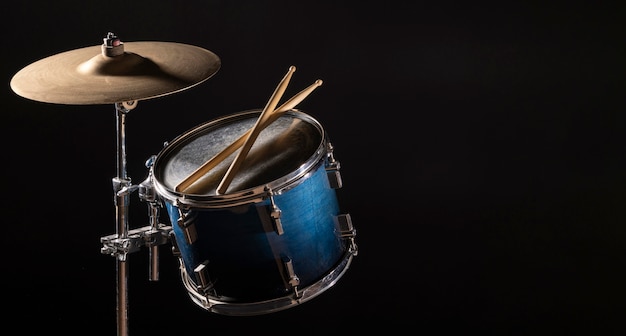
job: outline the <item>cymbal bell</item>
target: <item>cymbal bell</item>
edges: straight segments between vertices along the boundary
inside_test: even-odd
[[[104,46],[100,45],[63,52],[40,60],[28,65],[16,73],[11,80],[10,85],[13,91],[23,97],[42,102],[73,105],[117,103],[148,99],[178,92],[204,82],[218,71],[221,65],[219,57],[212,52],[196,46],[171,42],[146,42],[124,42],[122,51],[118,55],[110,56],[104,53]]]

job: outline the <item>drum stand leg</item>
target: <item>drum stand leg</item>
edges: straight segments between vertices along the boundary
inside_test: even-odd
[[[117,336],[128,336],[128,265],[127,254],[138,250],[144,245],[150,247],[150,280],[158,280],[158,274],[152,274],[157,268],[155,259],[159,257],[155,250],[160,245],[168,242],[171,227],[165,226],[158,223],[156,204],[154,200],[150,200],[151,220],[151,225],[129,231],[128,211],[130,200],[130,194],[137,189],[144,189],[142,194],[150,194],[145,185],[132,185],[130,179],[127,175],[126,158],[125,130],[126,114],[136,106],[136,101],[115,104],[117,127],[117,176],[112,180],[115,198],[116,214],[116,234],[101,237],[102,244],[101,253],[111,255],[116,258],[117,286]]]

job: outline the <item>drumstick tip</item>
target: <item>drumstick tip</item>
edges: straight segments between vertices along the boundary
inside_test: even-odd
[[[323,83],[324,82],[320,79],[319,79],[315,81],[315,83],[317,86],[321,86]]]
[[[292,65],[292,66],[289,67],[289,72],[295,72],[296,68],[296,67]]]

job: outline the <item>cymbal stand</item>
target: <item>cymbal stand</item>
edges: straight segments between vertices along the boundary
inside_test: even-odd
[[[149,279],[153,281],[158,280],[158,246],[168,242],[172,227],[160,224],[158,217],[158,204],[151,185],[152,174],[140,185],[132,185],[127,173],[126,158],[126,134],[125,126],[127,113],[136,107],[137,101],[115,103],[117,127],[117,176],[112,179],[114,192],[114,198],[116,209],[116,234],[101,237],[102,248],[101,253],[110,255],[116,258],[117,284],[117,336],[128,336],[128,264],[127,255],[138,250],[143,246],[147,246],[150,252],[149,271]],[[129,231],[129,216],[130,194],[139,189],[140,199],[147,202],[149,207],[150,225],[135,229]],[[153,164],[150,159],[147,164]]]

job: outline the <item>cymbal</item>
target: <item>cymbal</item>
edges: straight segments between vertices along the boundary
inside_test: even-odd
[[[181,91],[204,82],[218,71],[221,65],[219,57],[212,52],[196,46],[172,42],[145,42],[124,42],[121,53],[112,57],[105,54],[103,45],[82,48],[53,55],[30,64],[16,73],[11,80],[10,85],[13,91],[23,97],[42,102],[73,105],[120,103],[153,98]]]

